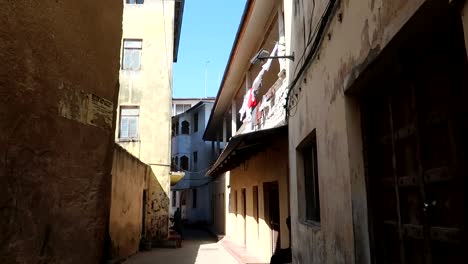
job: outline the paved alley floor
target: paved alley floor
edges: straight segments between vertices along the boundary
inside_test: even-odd
[[[217,243],[215,239],[206,232],[201,230],[189,229],[184,231],[185,239],[182,243],[182,248],[155,248],[151,251],[141,252],[128,259],[124,264],[167,264],[220,264],[238,264],[235,258],[230,255],[223,247],[221,244]]]

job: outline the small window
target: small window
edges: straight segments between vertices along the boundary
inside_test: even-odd
[[[194,116],[194,125],[193,123],[194,127],[194,132],[198,132],[198,124],[199,120],[198,117],[198,113],[195,113]]]
[[[176,203],[177,193],[176,191],[172,191],[172,207],[176,207]]]
[[[193,199],[192,198],[193,204],[192,203],[194,209],[195,208],[197,207],[197,189],[192,189]]]
[[[304,205],[305,213],[302,218],[307,222],[313,222],[320,223],[320,205],[318,173],[317,147],[316,134],[315,129],[304,141],[298,148],[298,153],[301,157],[302,162],[301,163],[302,175],[304,182]]]
[[[179,133],[179,123],[180,122],[177,121],[173,122],[172,127],[172,136],[177,136]]]
[[[183,121],[182,124],[181,130],[181,134],[189,134],[190,132],[190,125],[188,121]]]
[[[132,70],[136,71],[141,69],[141,65],[142,39],[124,39],[123,42],[122,66],[123,71],[124,70]]]
[[[186,171],[190,168],[188,168],[189,160],[187,156],[182,156],[180,159],[180,165],[181,169]]]
[[[195,172],[198,168],[198,164],[197,166],[198,160],[198,152],[196,151],[194,152],[193,153],[193,169]]]
[[[120,121],[119,138],[122,139],[137,139],[138,137],[139,110],[139,106],[121,106],[120,111]]]
[[[126,3],[129,4],[143,4],[144,2],[144,0],[126,0]]]

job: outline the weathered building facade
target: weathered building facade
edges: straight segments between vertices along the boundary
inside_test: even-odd
[[[289,247],[289,231],[285,220],[289,217],[288,157],[287,153],[288,145],[287,128],[285,124],[285,111],[283,102],[287,94],[287,83],[285,61],[284,21],[281,1],[247,1],[244,13],[218,95],[203,139],[226,143],[223,151],[207,174],[215,178],[214,189],[214,228],[217,232],[225,231],[226,238],[242,246],[261,261],[268,262],[277,249]],[[257,54],[262,49],[267,57],[275,57],[269,59]],[[225,203],[218,201],[219,197],[225,199]],[[225,216],[218,211],[225,210]],[[221,224],[225,219],[225,227]]]
[[[210,179],[205,174],[215,158],[213,150],[214,146],[213,142],[207,142],[202,139],[203,133],[207,124],[213,106],[214,98],[204,98],[184,112],[180,113],[172,118],[172,126],[173,130],[172,143],[172,157],[173,171],[181,171],[185,173],[184,178],[174,186],[171,187],[171,215],[175,212],[176,208],[181,208],[182,218],[191,223],[210,223],[212,220],[212,209]],[[178,108],[176,103],[175,110],[177,113]],[[183,101],[183,99],[177,99],[178,102]]]
[[[467,171],[465,165],[467,161],[466,121],[468,92],[466,44],[466,16],[462,16],[464,1],[290,1],[284,1],[287,53],[296,53],[295,62],[289,61],[287,74],[292,88],[287,101],[289,132],[290,188],[292,227],[292,250],[294,263],[467,263]]]
[[[124,6],[123,19],[123,35],[121,45],[120,92],[119,90],[117,127],[115,134],[116,142],[140,160],[151,167],[157,181],[149,181],[146,213],[147,211],[145,235],[149,239],[166,239],[168,231],[170,181],[171,139],[171,110],[172,88],[172,63],[177,61],[177,55],[184,1],[145,0],[147,1],[126,1]],[[158,186],[152,184],[158,182],[162,187],[162,191],[157,191]]]
[[[104,257],[110,205],[112,157],[114,140],[115,108],[117,104],[120,39],[122,35],[122,2],[118,1],[17,1],[9,2],[0,10],[0,20],[3,26],[0,32],[0,57],[3,63],[0,70],[0,185],[0,263],[101,263]]]
[[[111,241],[109,259],[116,260],[124,259],[138,252],[140,245],[149,242],[141,239],[146,235],[147,228],[150,228],[147,224],[146,218],[148,217],[147,208],[153,208],[159,204],[154,203],[148,204],[148,192],[151,186],[153,191],[159,193],[163,192],[162,187],[157,180],[150,166],[142,162],[117,144],[115,146],[112,170],[112,185],[110,214],[109,233]]]

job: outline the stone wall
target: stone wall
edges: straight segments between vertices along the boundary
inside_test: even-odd
[[[0,58],[2,62],[0,69],[0,184],[0,263],[98,263],[104,258],[110,203],[112,154],[115,116],[113,111],[117,102],[120,40],[122,33],[122,2],[108,0],[99,2],[88,0],[80,1],[65,0],[61,1],[9,1],[0,11]]]

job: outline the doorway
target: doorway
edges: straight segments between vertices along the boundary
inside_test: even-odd
[[[279,199],[279,189],[277,181],[273,182],[263,183],[264,193],[265,213],[266,221],[270,227],[271,237],[271,250],[272,254],[281,246],[280,229],[280,222]]]
[[[468,263],[467,242],[467,233],[468,147],[468,100],[467,63],[461,22],[455,14],[453,18],[440,22],[437,27],[431,27],[431,32],[410,41],[400,48],[397,56],[393,56],[385,71],[370,83],[369,88],[361,98],[363,130],[369,207],[369,219],[372,245],[373,263]]]

